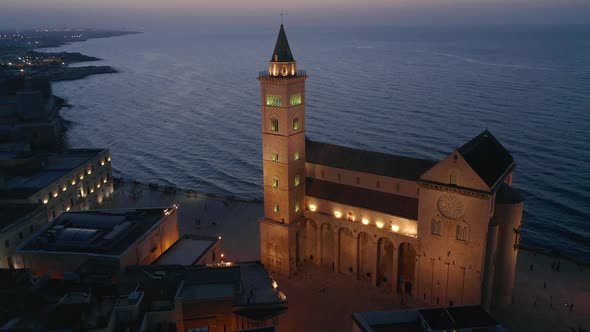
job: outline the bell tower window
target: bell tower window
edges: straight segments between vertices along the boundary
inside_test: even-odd
[[[281,107],[282,105],[281,95],[267,95],[266,98],[266,105],[268,106],[277,107]]]
[[[279,182],[278,178],[273,178],[273,188],[278,188],[279,186]]]
[[[271,119],[271,131],[276,132],[280,131],[279,130],[279,122],[278,118],[274,117],[272,118]]]
[[[273,153],[272,156],[272,160],[273,162],[277,162],[279,161],[279,157],[278,153]]]
[[[435,235],[442,235],[442,224],[440,220],[434,219],[431,222],[431,233]]]
[[[302,99],[301,94],[295,94],[290,96],[290,105],[293,106],[294,106],[302,104]]]
[[[293,130],[298,130],[299,128],[299,120],[297,117],[293,119]]]
[[[299,152],[295,152],[294,155],[294,160],[299,160]]]
[[[294,186],[296,187],[300,185],[300,176],[298,175],[296,175],[294,179]]]

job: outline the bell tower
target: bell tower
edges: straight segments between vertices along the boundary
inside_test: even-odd
[[[260,228],[261,260],[269,271],[289,275],[294,271],[299,260],[299,226],[303,217],[305,186],[305,81],[308,77],[305,72],[298,70],[290,49],[283,25],[281,24],[274,51],[269,64],[268,71],[260,72],[258,78],[261,84],[261,100],[262,122],[264,205],[264,217],[259,220]]]

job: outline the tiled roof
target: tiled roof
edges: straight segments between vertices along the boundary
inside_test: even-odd
[[[306,178],[306,195],[315,197],[347,205],[354,206],[383,213],[410,219],[416,220],[418,213],[418,199],[357,187],[330,182],[311,178]]]
[[[377,152],[364,150],[313,141],[306,139],[306,162],[338,168],[390,177],[416,181],[426,171],[436,164],[436,161],[415,158]]]
[[[470,166],[484,181],[491,189],[497,182],[514,163],[513,157],[510,154],[488,130],[486,130],[459,148],[458,151]]]

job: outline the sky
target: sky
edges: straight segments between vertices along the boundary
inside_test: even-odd
[[[73,26],[71,27],[149,29],[164,25],[247,26],[263,25],[280,21],[279,12],[285,12],[285,23],[304,26],[397,26],[507,24],[590,24],[590,0],[65,0],[0,0],[0,29]]]

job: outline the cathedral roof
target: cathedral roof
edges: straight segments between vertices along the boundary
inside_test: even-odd
[[[277,62],[293,62],[294,60],[290,48],[286,35],[283,25],[281,23],[279,34],[276,43],[274,51],[270,61]],[[275,58],[276,55],[276,60]]]
[[[470,166],[490,188],[494,186],[513,165],[514,161],[512,156],[490,132],[486,130],[459,148],[458,151]]]
[[[306,139],[306,162],[332,167],[372,174],[415,181],[426,171],[437,163],[434,161],[390,154],[364,150],[313,141]]]
[[[380,212],[405,218],[416,220],[418,215],[418,199],[399,195],[352,186],[310,178],[306,178],[306,195],[336,202],[343,204]]]

